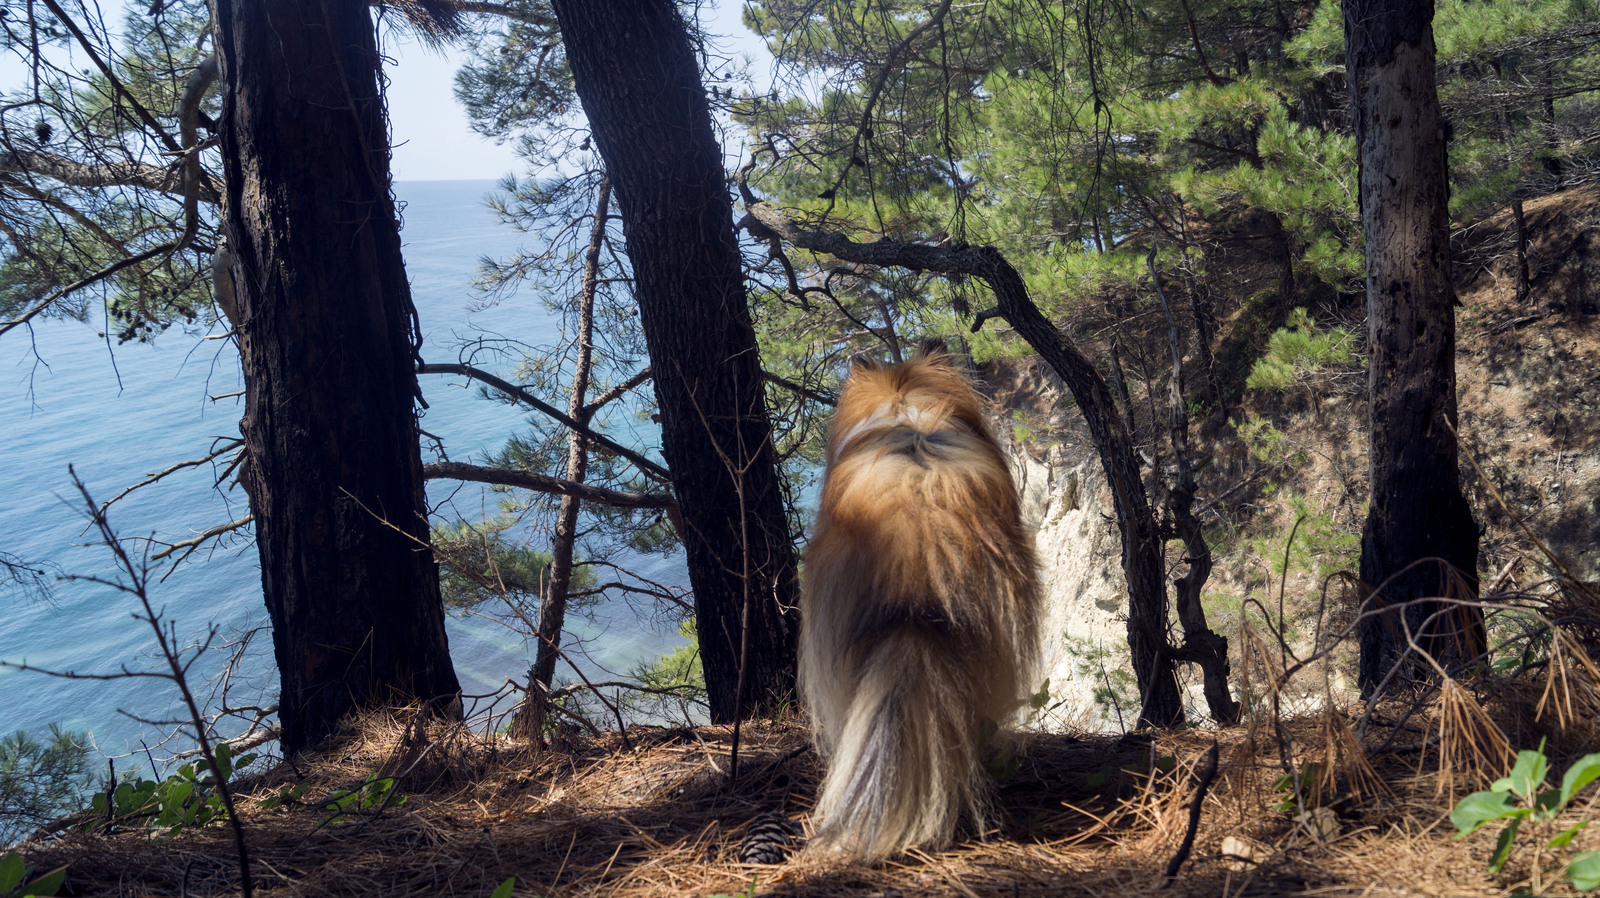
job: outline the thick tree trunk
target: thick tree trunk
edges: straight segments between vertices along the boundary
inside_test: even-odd
[[[753,326],[750,319],[724,172],[694,51],[672,0],[557,0],[554,5],[577,89],[617,197],[660,408],[663,448],[680,505],[702,657],[713,720],[724,721],[786,700],[792,691],[795,660],[796,560],[782,499]]]
[[[364,707],[419,700],[457,708],[459,688],[448,654],[437,572],[430,552],[414,411],[416,326],[389,187],[388,155],[374,27],[366,4],[311,0],[215,0],[214,11],[225,98],[222,144],[247,402],[243,428],[250,454],[250,488],[265,595],[281,679],[282,746],[287,754],[313,746],[331,733],[340,717]]]
[[[1440,558],[1464,574],[1475,592],[1479,533],[1459,485],[1456,425],[1454,294],[1450,259],[1445,127],[1437,100],[1431,0],[1344,0],[1348,78],[1360,161],[1360,196],[1365,240],[1370,362],[1370,507],[1362,539],[1360,577],[1371,588],[1383,587],[1366,606],[1371,610],[1446,594],[1439,566],[1421,559]],[[1379,689],[1400,657],[1408,628],[1423,649],[1447,662],[1475,656],[1483,642],[1482,614],[1463,610],[1445,616],[1440,602],[1417,602],[1400,615],[1384,614],[1362,619],[1360,682],[1365,693]]]

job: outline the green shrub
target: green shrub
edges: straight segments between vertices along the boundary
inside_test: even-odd
[[[1360,361],[1354,350],[1356,344],[1355,335],[1340,326],[1326,331],[1318,331],[1313,320],[1304,308],[1295,308],[1289,317],[1288,325],[1275,331],[1269,338],[1266,352],[1254,365],[1246,381],[1247,388],[1286,391],[1304,382],[1314,375],[1332,369],[1351,369],[1359,367]]]
[[[1542,740],[1538,751],[1520,751],[1510,774],[1492,784],[1490,789],[1465,796],[1449,814],[1460,839],[1493,821],[1506,820],[1487,866],[1491,874],[1498,873],[1508,861],[1524,820],[1536,827],[1531,868],[1531,884],[1534,894],[1540,893],[1543,875],[1559,870],[1574,887],[1582,891],[1600,888],[1600,851],[1585,851],[1572,854],[1560,867],[1544,870],[1545,853],[1568,848],[1577,834],[1592,821],[1582,820],[1548,838],[1550,828],[1580,791],[1600,776],[1600,752],[1583,756],[1567,770],[1559,788],[1542,789],[1548,777],[1549,767]]]
[[[41,825],[81,808],[93,786],[85,732],[63,731],[58,725],[51,725],[49,742],[42,742],[22,730],[0,740],[0,845],[11,844]]]

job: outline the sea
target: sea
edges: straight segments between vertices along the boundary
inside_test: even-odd
[[[146,344],[108,342],[104,321],[48,320],[0,338],[0,552],[46,570],[47,594],[11,586],[0,589],[0,736],[20,730],[42,737],[55,725],[90,733],[95,748],[112,757],[135,755],[141,764],[171,753],[172,720],[182,716],[178,692],[169,681],[135,675],[160,668],[153,635],[134,597],[90,578],[119,579],[112,557],[89,524],[70,471],[103,503],[154,473],[207,454],[221,441],[237,437],[243,405],[238,357],[232,341],[175,326]],[[495,181],[399,181],[406,266],[425,339],[425,360],[454,363],[464,342],[508,337],[536,347],[555,342],[560,323],[531,290],[488,303],[471,286],[480,258],[505,258],[536,237],[503,225],[484,202]],[[148,590],[163,623],[183,646],[213,645],[199,654],[190,678],[201,697],[215,703],[224,684],[232,705],[274,702],[277,689],[256,551],[247,531],[219,539],[177,566],[155,565]],[[249,510],[240,488],[216,484],[217,467],[207,464],[184,468],[111,504],[107,518],[137,559],[151,538],[172,543],[241,517]],[[591,679],[611,679],[684,643],[675,626],[616,598],[569,622],[577,663]],[[423,377],[424,428],[455,461],[481,461],[527,424],[525,410],[487,399],[460,378]],[[452,659],[467,695],[503,693],[507,678],[523,678],[533,653],[530,641],[493,615],[466,613],[447,617]],[[429,502],[450,517],[494,510],[500,498],[482,486],[432,482]],[[630,558],[640,574],[673,587],[688,582],[680,555]],[[648,426],[632,434],[643,452],[660,459]],[[439,455],[431,439],[425,441],[424,460]]]

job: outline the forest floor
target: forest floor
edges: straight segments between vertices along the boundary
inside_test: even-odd
[[[518,896],[810,895],[831,896],[1203,895],[1500,896],[1525,888],[1536,858],[1521,846],[1498,877],[1485,871],[1496,836],[1487,829],[1459,841],[1447,817],[1453,797],[1487,785],[1439,763],[1439,753],[1469,750],[1426,738],[1438,729],[1439,701],[1431,709],[1386,708],[1369,720],[1365,741],[1388,747],[1370,756],[1354,749],[1358,716],[1338,710],[1274,727],[1264,715],[1257,725],[1122,737],[1031,734],[1022,737],[997,786],[993,826],[984,833],[965,832],[945,851],[914,852],[874,867],[843,865],[796,854],[778,865],[739,862],[750,824],[774,813],[805,822],[821,770],[803,728],[795,723],[749,722],[741,734],[737,780],[729,777],[732,728],[634,729],[628,746],[614,734],[543,752],[460,728],[419,729],[396,722],[366,722],[338,752],[287,763],[236,784],[257,895],[312,896],[488,896],[509,877]],[[65,865],[70,895],[239,895],[238,859],[226,824],[172,834],[76,832],[24,850],[39,870]],[[373,773],[397,776],[402,804],[361,808],[357,802],[339,818],[322,802],[358,790]],[[1213,743],[1219,747],[1217,772],[1204,794],[1192,853],[1175,878],[1165,874],[1189,827],[1189,810]],[[1289,754],[1304,771],[1333,771],[1327,783],[1302,787],[1299,804],[1281,779]],[[301,799],[267,810],[260,803],[293,784],[306,784]],[[1600,848],[1600,832],[1584,830],[1572,849]],[[1558,822],[1562,828],[1593,813],[1592,806]],[[1573,894],[1560,882],[1545,894]]]

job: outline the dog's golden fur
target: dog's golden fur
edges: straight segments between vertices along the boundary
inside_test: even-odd
[[[827,473],[817,523],[806,557],[800,649],[800,687],[827,770],[815,811],[812,851],[836,851],[851,859],[873,862],[910,846],[938,847],[949,842],[961,814],[983,821],[987,796],[980,757],[988,721],[1001,726],[1014,714],[1031,684],[1038,653],[1040,600],[1032,535],[1022,526],[1017,493],[1001,450],[984,418],[981,400],[943,349],[930,349],[899,366],[859,362],[845,384],[829,433]]]

